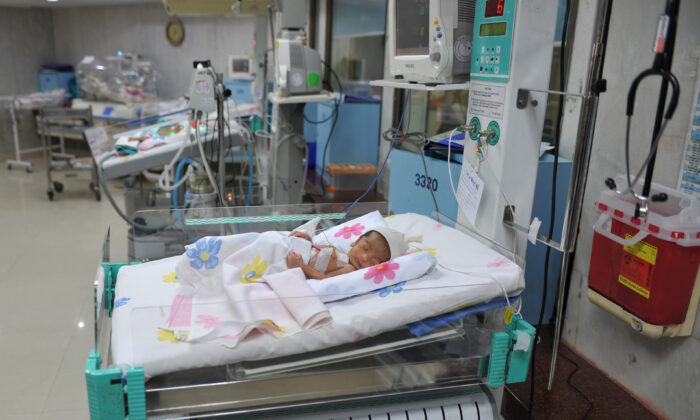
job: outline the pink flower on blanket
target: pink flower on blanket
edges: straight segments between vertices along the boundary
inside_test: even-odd
[[[393,262],[393,259],[386,262],[372,267],[371,267],[365,272],[364,277],[365,280],[373,279],[374,284],[379,284],[383,282],[385,277],[388,280],[393,280],[395,277],[395,271],[400,267],[398,263]]]
[[[196,322],[195,323],[204,325],[203,326],[203,328],[208,330],[213,328],[218,325],[221,321],[219,318],[211,315],[199,315]]]
[[[334,237],[338,237],[342,236],[345,239],[349,239],[353,236],[361,236],[363,232],[366,228],[360,223],[356,223],[351,226],[347,226],[339,230],[335,233]]]
[[[501,258],[497,260],[488,264],[487,263],[487,267],[492,268],[497,268],[502,267],[508,264],[509,261],[508,260],[504,258]]]

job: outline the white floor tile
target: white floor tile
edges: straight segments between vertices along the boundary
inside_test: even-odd
[[[19,168],[8,172],[5,165],[0,165],[0,352],[0,419],[89,419],[84,376],[84,363],[93,345],[92,289],[106,227],[112,225],[112,261],[126,261],[126,224],[119,218],[103,195],[103,201],[96,203],[85,179],[60,179],[64,184],[64,192],[56,195],[55,201],[49,202],[46,193],[47,182],[41,155],[27,156],[36,164],[31,174]],[[110,183],[117,202],[123,205],[123,187],[116,181]]]

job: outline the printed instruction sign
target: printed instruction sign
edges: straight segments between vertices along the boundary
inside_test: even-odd
[[[684,158],[681,165],[678,184],[678,189],[684,193],[700,199],[700,76],[696,81],[695,92],[692,103],[692,107],[690,115],[690,121],[685,144]],[[697,68],[700,72],[700,61]]]
[[[470,85],[469,100],[470,107],[469,112],[475,115],[490,118],[494,118],[503,119],[506,89],[502,86],[495,86],[472,82]]]
[[[641,241],[633,245],[624,247],[620,267],[619,282],[647,299],[650,298],[652,276],[658,253],[658,248],[645,242]],[[625,237],[628,241],[632,236],[626,233]]]
[[[457,198],[459,207],[472,225],[475,225],[475,221],[482,195],[484,186],[483,182],[479,177],[470,164],[465,160],[463,164],[457,191]]]

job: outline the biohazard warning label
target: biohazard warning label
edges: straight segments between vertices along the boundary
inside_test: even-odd
[[[645,242],[641,241],[636,244],[631,246],[625,246],[622,256],[622,260],[620,266],[619,282],[649,300],[650,295],[652,276],[658,252],[658,248]],[[626,239],[630,239],[632,235],[626,235]]]

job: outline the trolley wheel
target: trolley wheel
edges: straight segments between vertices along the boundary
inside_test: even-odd
[[[47,194],[50,201],[53,201],[54,199],[54,192],[52,191],[47,191]]]
[[[7,165],[7,169],[10,170],[12,170],[12,165],[8,163]]]
[[[64,186],[62,183],[55,181],[53,183],[54,190],[58,193],[59,193],[63,192]]]
[[[27,173],[31,173],[32,171],[31,167],[27,167],[26,170]]]
[[[89,185],[89,189],[94,192],[94,191],[98,190],[96,188],[96,186],[94,182],[90,182]]]
[[[96,201],[100,202],[101,200],[101,194],[99,190],[95,190],[94,193]]]

